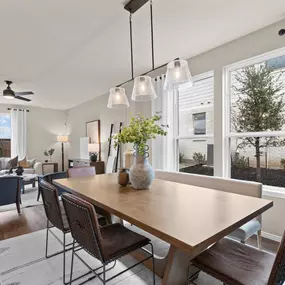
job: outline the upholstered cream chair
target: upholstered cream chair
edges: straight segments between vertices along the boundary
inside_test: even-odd
[[[184,173],[176,172],[168,172],[160,170],[155,170],[155,178],[169,181],[202,187],[243,195],[254,197],[261,198],[262,194],[262,185],[261,183],[245,181],[241,180],[229,179],[201,175]],[[229,235],[230,237],[238,240],[244,243],[250,237],[256,233],[257,237],[258,246],[261,250],[261,215],[247,223],[242,226]]]

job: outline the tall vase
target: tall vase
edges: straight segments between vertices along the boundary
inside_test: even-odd
[[[134,157],[135,156],[134,164],[133,165],[130,169],[129,175],[130,181],[133,187],[136,189],[140,190],[145,189],[149,189],[150,186],[154,178],[154,173],[153,169],[149,163],[147,159],[149,155],[147,151],[148,150],[148,146],[147,146],[143,155],[139,154],[138,149],[135,145],[134,149],[135,149]]]

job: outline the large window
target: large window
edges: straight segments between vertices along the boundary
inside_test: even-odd
[[[261,58],[257,58],[229,67],[226,72],[228,101],[228,122],[227,134],[229,145],[229,152],[228,161],[229,169],[227,176],[232,178],[253,181],[257,181],[271,187],[285,187],[285,56],[276,55],[272,54]]]
[[[178,163],[177,162],[179,171],[183,172],[209,175],[213,175],[213,105],[214,91],[213,72],[209,72],[194,78],[195,83],[193,87],[187,88],[181,88],[178,93],[178,118],[177,127],[178,131],[177,135]]]
[[[11,119],[9,114],[0,114],[0,157],[10,157],[11,155]]]

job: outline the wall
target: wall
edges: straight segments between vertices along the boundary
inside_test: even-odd
[[[188,62],[193,76],[198,75],[214,69],[214,117],[215,125],[224,126],[224,119],[223,106],[224,102],[223,93],[223,67],[230,64],[280,48],[285,47],[285,38],[277,35],[278,30],[285,27],[285,20],[284,20],[255,32],[202,54],[189,59]],[[85,126],[86,121],[91,120],[100,119],[102,124],[103,157],[106,158],[107,142],[109,128],[111,123],[122,120],[126,121],[128,111],[120,110],[113,111],[106,108],[108,95],[104,95],[72,109],[68,113],[68,121],[71,126],[71,131],[72,147],[70,151],[70,156],[75,157],[79,155],[79,137],[86,135]],[[274,198],[266,196],[263,198],[274,199],[275,204],[274,208],[264,214],[264,220],[263,231],[267,232],[274,235],[281,236],[285,227],[285,221],[279,218],[285,215],[285,200],[282,198]],[[224,161],[227,150],[225,143],[224,132],[223,128],[214,129],[214,144],[222,147],[215,148],[214,157],[215,175],[222,176],[225,168]],[[166,72],[166,68],[164,67],[149,74],[153,77],[160,75]],[[150,107],[141,108],[135,105],[133,108],[149,112]]]
[[[64,132],[64,124],[66,115],[66,111],[51,110],[53,109],[35,108],[25,108],[31,111],[27,114],[27,130],[28,134],[27,143],[27,157],[32,158],[36,157],[38,161],[44,161],[46,158],[43,153],[44,149],[55,148],[55,152],[52,158],[54,162],[59,162],[59,168],[61,168],[61,144],[56,142],[57,136]],[[12,106],[0,104],[0,113],[8,113],[10,112],[6,109],[11,107],[16,108],[21,108],[21,106],[12,105]]]
[[[115,132],[118,132],[120,122],[123,122],[123,126],[127,124],[130,117],[138,113],[140,113],[149,116],[151,113],[150,103],[134,103],[130,98],[132,85],[125,85],[126,90],[130,104],[130,108],[118,109],[111,109],[107,108],[108,98],[109,94],[105,94],[73,108],[68,111],[67,119],[68,123],[70,143],[69,153],[68,154],[69,158],[80,158],[80,137],[86,137],[86,122],[100,119],[101,131],[101,160],[107,162],[108,148],[108,140],[110,133],[111,124],[115,124]],[[121,151],[124,152],[125,148]]]

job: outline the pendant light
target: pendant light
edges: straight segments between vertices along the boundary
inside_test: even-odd
[[[146,101],[153,100],[158,97],[157,96],[153,85],[152,80],[150,76],[138,76],[140,77],[136,77],[134,81],[134,85],[132,95],[132,100],[134,101],[141,102]]]
[[[107,108],[125,108],[130,106],[129,102],[126,95],[125,89],[121,87],[114,87],[116,88],[111,88],[110,91]]]
[[[138,102],[149,101],[153,100],[157,98],[157,96],[152,80],[150,76],[143,75],[135,78],[134,83],[134,85],[132,95],[132,100]],[[150,24],[151,30],[151,42],[152,62],[152,70],[154,70],[154,64],[155,66],[154,59],[154,42],[153,21],[153,13],[152,0],[150,0],[150,16],[151,26]]]
[[[194,85],[192,77],[188,66],[188,62],[185,60],[177,58],[173,61],[169,62],[167,65],[167,70],[166,77],[164,85],[164,89],[168,91],[172,91],[177,90],[181,84],[189,83],[187,85],[188,87],[192,87]]]

